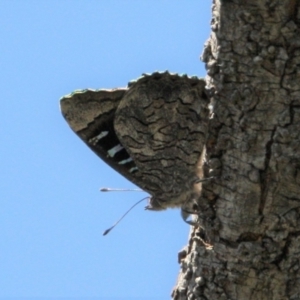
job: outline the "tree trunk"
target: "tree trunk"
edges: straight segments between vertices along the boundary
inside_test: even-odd
[[[188,245],[179,255],[181,270],[175,287],[172,294],[173,299],[281,299],[300,299],[300,90],[300,17],[299,0],[215,0],[213,4],[212,33],[205,47],[202,59],[207,65],[207,86],[212,98],[211,103],[212,114],[206,148],[207,152],[206,175],[220,174],[215,180],[203,184],[202,196],[199,200],[201,227],[192,227]]]

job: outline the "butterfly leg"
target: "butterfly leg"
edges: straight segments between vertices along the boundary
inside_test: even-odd
[[[197,203],[195,199],[196,195],[194,193],[192,203],[188,206],[192,205],[191,209],[189,209],[187,208],[189,200],[188,200],[182,205],[181,210],[181,216],[184,221],[185,222],[190,225],[195,226],[199,225],[197,220],[188,220],[188,218],[192,215],[199,215],[199,208]],[[214,176],[211,177],[203,178],[201,179],[197,177],[194,181],[193,183],[195,184],[210,180],[217,178]]]
[[[217,178],[216,176],[212,176],[212,177],[203,178],[201,179],[199,178],[194,181],[195,184],[198,183],[210,180]]]

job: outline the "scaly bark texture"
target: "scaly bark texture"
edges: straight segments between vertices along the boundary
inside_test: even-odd
[[[207,65],[207,85],[212,97],[212,117],[210,121],[209,136],[207,143],[207,174],[220,174],[216,181],[203,184],[203,195],[198,204],[203,210],[201,217],[203,228],[192,228],[188,246],[179,255],[181,270],[175,287],[172,294],[173,299],[279,299],[300,299],[300,94],[300,12],[298,0],[254,0],[250,1],[234,0],[214,0],[211,28],[212,32],[201,58]]]

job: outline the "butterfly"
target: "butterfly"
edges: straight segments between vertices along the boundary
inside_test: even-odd
[[[136,80],[129,82],[127,87],[122,88],[93,90],[89,89],[76,91],[61,98],[60,103],[61,111],[65,119],[73,131],[106,163],[130,181],[151,195],[146,209],[157,211],[175,207],[181,207],[182,216],[186,222],[189,214],[188,205],[199,198],[201,191],[201,179],[203,175],[204,145],[206,140],[209,116],[208,103],[208,98],[205,92],[205,81],[195,76],[191,77],[165,72],[156,72],[151,74],[144,74]]]

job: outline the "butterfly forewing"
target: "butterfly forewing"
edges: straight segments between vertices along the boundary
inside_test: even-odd
[[[113,122],[115,116],[115,112],[123,96],[127,89],[102,90],[84,90],[75,92],[62,98],[60,102],[61,110],[64,117],[72,129],[98,156],[113,168],[127,178],[132,181],[132,175],[136,170],[136,166],[134,161],[129,156],[126,150],[121,144],[115,132]]]

